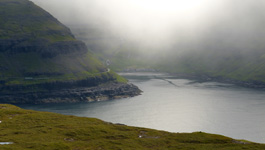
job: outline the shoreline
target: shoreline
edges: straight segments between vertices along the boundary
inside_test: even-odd
[[[245,81],[239,80],[217,76],[218,77],[207,75],[198,75],[180,74],[174,74],[170,73],[168,74],[173,75],[179,78],[185,79],[189,79],[196,80],[198,82],[217,82],[222,83],[233,84],[242,87],[256,89],[265,89],[265,83],[260,81]]]
[[[102,84],[102,85],[91,87],[81,87],[65,89],[48,91],[44,92],[34,92],[22,93],[4,94],[0,94],[0,103],[17,104],[34,104],[57,103],[69,103],[86,102],[101,101],[115,99],[125,98],[132,97],[140,95],[142,91],[136,86],[132,84],[124,83],[116,83],[112,83]]]
[[[255,89],[259,89],[264,90],[265,88],[265,82],[259,81],[245,81],[228,78],[223,77],[219,76],[201,75],[192,74],[176,73],[165,72],[155,71],[152,72],[148,71],[127,71],[123,72],[118,72],[118,74],[131,73],[158,73],[167,74],[175,77],[181,79],[187,79],[194,80],[198,82],[217,82],[222,83],[233,84],[242,87]]]

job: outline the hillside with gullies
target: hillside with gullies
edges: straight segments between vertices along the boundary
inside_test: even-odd
[[[219,135],[203,133],[204,132],[184,133],[172,133],[143,128],[132,127],[120,124],[115,124],[92,118],[69,116],[46,112],[41,112],[29,110],[25,110],[12,105],[0,104],[0,150],[7,150],[58,150],[177,150],[175,149],[182,150],[265,150],[265,145],[241,140],[237,140]]]
[[[133,96],[139,94],[140,90],[135,86],[128,84],[126,80],[108,69],[98,60],[93,56],[84,43],[76,39],[68,28],[47,12],[30,1],[26,0],[0,0],[0,102],[5,103],[38,103],[61,102],[91,101],[96,100]]]

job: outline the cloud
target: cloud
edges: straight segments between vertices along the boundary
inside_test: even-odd
[[[61,21],[67,25],[77,25],[90,26],[124,39],[135,41],[142,45],[160,49],[172,47],[180,45],[189,45],[193,44],[197,46],[200,45],[211,47],[235,48],[239,49],[248,48],[262,44],[265,32],[263,28],[265,21],[265,2],[262,0],[213,0],[136,0],[31,0],[48,11]]]

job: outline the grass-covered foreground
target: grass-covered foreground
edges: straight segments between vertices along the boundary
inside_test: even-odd
[[[0,150],[21,150],[25,149],[44,150],[82,150],[86,149],[105,150],[135,150],[156,149],[167,150],[165,149],[206,150],[216,149],[225,150],[237,150],[241,149],[258,150],[265,150],[265,145],[248,142],[239,141],[223,136],[198,132],[194,133],[172,133],[148,129],[132,127],[104,122],[97,119],[62,115],[53,113],[26,110],[10,105],[4,105],[0,105],[0,142],[14,142],[10,145],[0,145]]]

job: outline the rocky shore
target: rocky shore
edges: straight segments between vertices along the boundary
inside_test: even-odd
[[[113,82],[111,83],[103,84],[98,86],[90,87],[82,87],[67,89],[54,90],[50,91],[40,92],[16,93],[10,94],[1,94],[0,92],[0,103],[19,104],[23,104],[28,103],[32,104],[51,103],[68,103],[83,102],[100,101],[114,99],[131,97],[135,96],[140,95],[142,91],[136,86],[132,84],[118,83]]]

